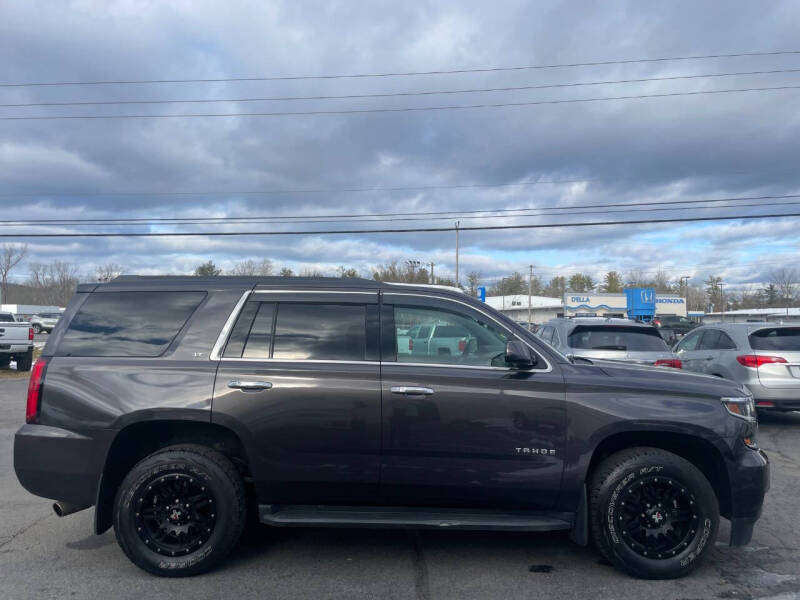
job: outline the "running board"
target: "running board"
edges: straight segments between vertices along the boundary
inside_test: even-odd
[[[259,505],[259,516],[262,523],[277,526],[320,527],[420,528],[443,528],[467,530],[532,531],[568,530],[573,528],[574,514],[549,512],[518,511],[474,510],[454,508],[437,508],[358,506],[292,505]]]

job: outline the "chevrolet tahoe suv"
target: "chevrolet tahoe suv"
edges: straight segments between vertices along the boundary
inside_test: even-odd
[[[33,494],[56,500],[54,510],[61,516],[94,506],[94,531],[99,535],[113,526],[121,549],[138,567],[162,576],[194,575],[218,565],[232,551],[251,515],[271,526],[397,527],[531,532],[563,530],[578,544],[591,545],[619,569],[643,578],[676,578],[692,571],[713,546],[721,516],[730,520],[730,544],[748,544],[769,484],[769,463],[757,444],[757,425],[752,397],[739,383],[677,370],[565,356],[487,305],[454,290],[388,284],[356,279],[149,277],[125,277],[104,284],[80,285],[32,370],[27,400],[26,422],[15,435],[14,463],[19,482]],[[427,322],[465,329],[471,341],[448,354],[400,353],[397,334]]]

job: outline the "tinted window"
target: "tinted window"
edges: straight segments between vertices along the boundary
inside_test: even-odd
[[[60,356],[124,356],[153,357],[161,355],[165,351],[205,296],[205,292],[110,292],[91,294],[76,313],[64,335],[57,351]]]
[[[402,307],[396,306],[394,310],[395,328],[399,331],[411,327],[419,326],[420,332],[434,328],[434,336],[416,338],[407,350],[398,348],[397,361],[401,362],[485,366],[505,366],[505,345],[509,338],[505,333],[494,325],[462,314],[435,308]]]
[[[606,326],[579,325],[568,335],[568,345],[573,348],[582,349],[632,351],[654,351],[661,352],[668,351],[668,347],[656,329],[649,327]]]
[[[676,349],[682,351],[692,351],[696,349],[699,341],[704,331],[698,331],[689,334],[679,343]]]
[[[800,351],[800,328],[792,327],[787,327],[783,328],[768,328],[757,330],[749,335],[751,347],[755,350]]]
[[[544,326],[541,330],[539,337],[543,340],[549,343],[552,341],[553,333],[555,328],[548,326]]]
[[[434,331],[433,338],[450,338],[463,337],[469,335],[467,330],[461,327],[455,326],[449,326],[445,325],[443,326],[438,326]]]
[[[261,304],[250,329],[248,337],[242,353],[242,358],[269,358],[270,354],[270,347],[272,338],[273,322],[275,311],[275,304],[269,303],[261,303]]]
[[[717,349],[718,342],[720,337],[720,331],[713,329],[709,329],[705,331],[699,344],[698,345],[698,349],[706,350],[713,349]]]
[[[279,359],[344,360],[364,360],[366,344],[366,307],[361,305],[305,304],[278,304],[276,321],[273,358]]]
[[[257,302],[247,302],[241,312],[231,333],[224,351],[223,356],[229,358],[240,358],[241,356],[255,316],[260,304]]]
[[[720,332],[720,336],[717,345],[717,349],[723,350],[736,349],[736,345],[730,337],[724,332]]]
[[[13,316],[14,315],[6,314],[0,314],[0,322],[14,322],[15,320]]]

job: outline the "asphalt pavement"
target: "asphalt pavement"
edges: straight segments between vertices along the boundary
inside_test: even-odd
[[[671,581],[644,581],[625,576],[601,561],[593,551],[573,545],[564,534],[533,534],[439,531],[312,529],[274,529],[261,526],[250,532],[223,567],[206,575],[183,579],[160,579],[142,572],[125,558],[111,531],[97,537],[91,533],[93,514],[91,509],[60,519],[53,514],[50,501],[30,495],[17,483],[12,464],[13,434],[24,419],[26,379],[0,379],[0,597],[9,600],[36,598],[136,599],[175,598],[196,600],[205,598],[388,599],[490,599],[545,598],[549,600],[581,598],[642,599],[754,599],[787,600],[800,597],[800,520],[797,513],[800,496],[800,413],[764,417],[759,437],[772,462],[772,487],[751,544],[743,548],[727,547],[728,522],[723,519],[719,539],[703,566],[687,578]]]

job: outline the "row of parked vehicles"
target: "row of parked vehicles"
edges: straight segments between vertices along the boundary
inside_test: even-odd
[[[783,411],[800,410],[800,326],[771,323],[717,323],[691,327],[671,348],[660,333],[664,330],[651,325],[624,319],[594,318],[558,318],[544,324],[537,329],[538,337],[567,355],[588,360],[611,360],[678,368],[732,380],[745,385],[753,395],[757,408]],[[676,327],[676,322],[661,322],[662,327]]]
[[[34,335],[44,332],[50,333],[54,329],[60,318],[60,313],[34,315],[30,320],[22,320],[10,312],[0,312],[0,368],[8,368],[13,360],[16,363],[17,371],[30,371],[33,363]]]

